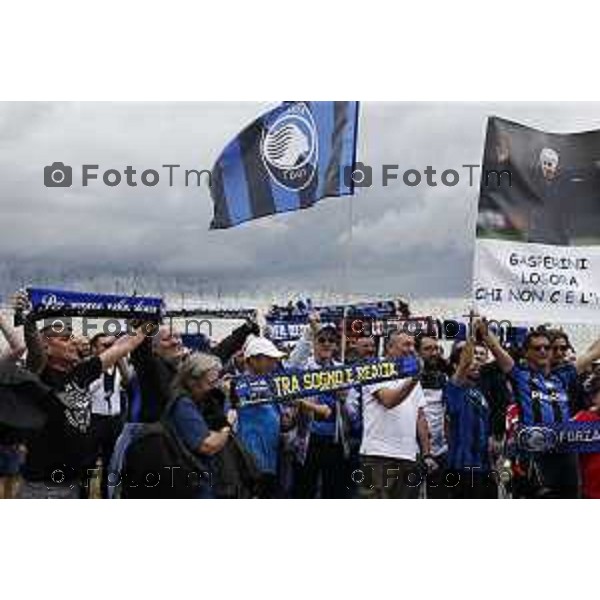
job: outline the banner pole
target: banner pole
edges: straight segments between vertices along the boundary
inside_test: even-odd
[[[346,263],[346,280],[345,285],[346,301],[351,304],[351,267],[352,255],[353,233],[353,195],[349,196],[348,221],[348,234],[346,248],[346,255],[345,259]]]
[[[353,202],[356,189],[354,178],[354,171],[357,161],[358,139],[359,117],[359,110],[360,104],[356,102],[356,108],[354,117],[355,121],[354,124],[355,142],[353,150],[352,163],[352,175],[350,183],[350,190],[348,208],[348,232],[346,248],[345,286],[346,306],[343,311],[342,328],[341,360],[345,363],[346,355],[347,340],[346,331],[346,323],[348,307],[351,303],[351,269],[352,255],[353,233]]]
[[[347,342],[347,338],[346,333],[347,325],[346,321],[348,308],[351,303],[351,290],[350,286],[351,274],[352,246],[353,238],[353,195],[349,196],[348,220],[348,233],[346,245],[345,260],[345,301],[346,305],[343,310],[341,340],[341,354],[340,359],[343,364],[346,358]]]

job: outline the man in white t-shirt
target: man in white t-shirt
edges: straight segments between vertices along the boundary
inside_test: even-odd
[[[363,436],[360,450],[362,474],[357,475],[364,478],[361,487],[363,496],[370,498],[417,498],[421,477],[417,465],[420,444],[424,457],[429,456],[430,448],[429,432],[423,409],[426,403],[424,395],[418,378],[405,378],[366,386],[363,390]],[[409,334],[397,332],[390,335],[386,345],[386,357],[394,359],[414,355],[414,338]]]

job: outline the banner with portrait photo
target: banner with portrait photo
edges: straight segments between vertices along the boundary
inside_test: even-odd
[[[478,309],[496,317],[524,322],[600,322],[600,152],[600,130],[578,133],[548,133],[492,116],[488,122],[480,190],[474,275],[474,300]]]

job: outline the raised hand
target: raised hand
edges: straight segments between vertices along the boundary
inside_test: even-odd
[[[314,310],[308,317],[308,322],[311,333],[313,337],[316,337],[321,321],[319,313]]]

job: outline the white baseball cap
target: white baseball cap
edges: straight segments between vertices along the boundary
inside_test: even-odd
[[[263,355],[269,357],[277,359],[283,358],[285,354],[277,349],[277,347],[269,340],[267,338],[255,336],[251,336],[246,341],[243,352],[245,359],[255,356]]]

